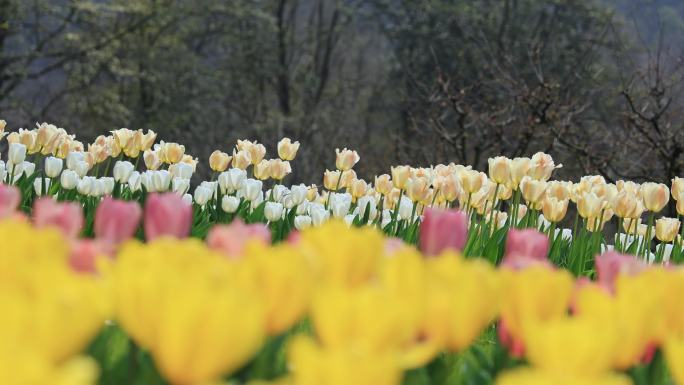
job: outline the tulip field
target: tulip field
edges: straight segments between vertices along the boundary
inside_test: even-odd
[[[423,168],[401,165],[366,182],[353,171],[361,156],[350,149],[337,150],[335,162],[316,185],[287,183],[300,144],[286,138],[277,143],[277,157],[267,157],[265,145],[242,139],[232,148],[217,149],[205,163],[186,153],[184,145],[161,141],[153,131],[118,129],[85,145],[63,129],[47,123],[12,131],[0,120],[0,137],[7,149],[0,162],[0,335],[0,384],[15,385],[232,385],[427,385],[431,384],[564,385],[684,385],[684,286],[683,251],[684,179],[675,178],[670,185],[619,180],[608,184],[602,176],[586,176],[577,181],[552,180],[556,165],[549,154],[537,153],[528,158],[491,157],[487,173],[454,163]],[[191,180],[198,167],[211,169],[210,181]],[[676,205],[677,219],[661,215],[668,203]]]

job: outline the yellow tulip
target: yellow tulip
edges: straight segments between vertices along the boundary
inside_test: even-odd
[[[510,180],[512,189],[517,191],[521,181],[524,176],[526,176],[530,168],[531,159],[524,157],[522,158],[515,158],[511,160],[511,171]]]
[[[667,204],[669,200],[669,188],[665,184],[648,182],[643,184],[642,185],[642,192],[644,204],[647,210],[657,213],[663,209]]]
[[[671,374],[677,384],[684,384],[684,339],[676,337],[672,337],[666,341],[664,349],[666,361]]]
[[[292,374],[292,385],[397,385],[401,384],[402,372],[397,357],[391,352],[371,352],[360,349],[332,349],[318,345],[310,337],[302,336],[297,336],[289,343],[288,356],[293,369]]]
[[[243,150],[233,151],[233,167],[240,169],[245,170],[252,164],[252,159],[249,152]]]
[[[423,177],[411,177],[408,181],[406,185],[406,193],[409,198],[414,202],[421,202],[425,200],[430,193],[429,185],[429,181]]]
[[[216,172],[221,172],[225,171],[228,167],[232,158],[231,156],[226,153],[219,150],[215,150],[209,157],[209,164],[211,169]]]
[[[278,154],[281,159],[286,161],[290,161],[294,159],[301,144],[298,141],[292,142],[290,138],[283,138],[278,142],[277,147]]]
[[[270,164],[269,160],[264,159],[259,162],[259,163],[254,165],[253,170],[254,178],[258,179],[259,180],[265,180],[269,179],[270,175]]]
[[[547,184],[544,180],[537,180],[532,178],[528,176],[524,176],[520,183],[520,188],[523,198],[530,204],[540,204],[545,196]]]
[[[498,157],[488,159],[489,172],[489,176],[495,183],[500,184],[504,184],[509,183],[511,176],[511,160],[503,156],[496,156]]]
[[[556,223],[561,221],[565,217],[567,210],[569,201],[566,199],[560,200],[553,197],[547,196],[542,203],[542,211],[544,216],[549,222]]]
[[[577,202],[577,208],[578,212],[581,217],[586,219],[593,218],[600,216],[601,212],[607,203],[592,192],[587,192],[581,194]]]
[[[351,170],[354,166],[360,159],[360,158],[357,152],[345,148],[342,150],[336,149],[336,168],[341,171],[346,171]]]
[[[352,287],[367,282],[377,271],[384,244],[384,239],[381,233],[370,227],[358,228],[349,228],[344,222],[331,220],[321,227],[309,229],[301,234],[302,250],[309,259],[319,280],[324,283],[332,283]]]
[[[176,143],[172,143],[161,141],[159,147],[159,156],[162,162],[168,164],[174,164],[180,162],[183,157],[185,153],[185,147],[182,145]]]
[[[473,170],[467,170],[467,169],[460,172],[459,176],[462,188],[468,194],[473,194],[479,191],[482,187],[488,180],[487,175],[484,173]]]
[[[265,319],[263,306],[247,265],[234,263],[211,251],[198,240],[178,240],[167,238],[143,245],[136,243],[127,244],[120,252],[112,272],[117,317],[125,331],[139,344],[150,351],[162,375],[173,384],[197,384],[218,379],[243,365],[260,348],[265,332]]]
[[[672,179],[671,192],[673,199],[678,201],[682,193],[684,193],[684,178],[676,177]]]
[[[671,218],[663,217],[656,220],[655,227],[655,232],[657,239],[661,241],[666,243],[673,242],[676,237],[679,233],[681,222],[676,218]]]
[[[328,190],[332,191],[336,191],[340,188],[341,180],[340,182],[341,172],[338,170],[331,171],[327,169],[324,174],[323,183],[324,187]]]
[[[499,282],[497,273],[488,263],[480,260],[464,260],[455,255],[447,253],[427,262],[428,275],[427,282],[428,297],[426,303],[425,328],[423,332],[427,337],[445,345],[450,350],[456,352],[461,351],[469,346],[491,322],[497,314],[499,309]]]
[[[368,183],[362,179],[354,179],[350,184],[349,188],[349,192],[352,196],[354,202],[359,198],[363,196],[368,192],[369,188]]]
[[[572,182],[564,181],[551,181],[547,183],[547,196],[553,197],[559,200],[565,200],[570,199],[572,187],[573,186]]]
[[[283,180],[285,176],[289,175],[292,171],[289,161],[284,161],[280,159],[273,159],[269,161],[269,176],[275,180],[279,181]]]
[[[505,268],[501,273],[502,282],[501,299],[501,317],[512,337],[519,341],[523,341],[528,331],[533,331],[540,323],[563,318],[566,314],[573,286],[573,280],[570,274],[564,270],[554,270],[541,266],[537,266],[518,271],[512,271]]]
[[[551,372],[541,370],[526,368],[522,368],[505,372],[497,378],[496,385],[633,385],[628,376],[618,374],[608,373],[595,376],[587,376],[579,374],[571,374]]]
[[[398,166],[394,167],[391,167],[392,182],[393,182],[395,187],[400,190],[404,190],[406,188],[406,184],[411,174],[411,170],[409,166]]]

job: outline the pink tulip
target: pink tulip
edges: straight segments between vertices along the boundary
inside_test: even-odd
[[[86,273],[92,273],[96,272],[96,262],[98,257],[111,256],[113,253],[108,243],[103,243],[96,240],[76,240],[72,245],[69,262],[74,271]]]
[[[3,185],[5,184],[0,184],[0,219],[8,217],[15,213],[20,203],[21,199],[21,194],[19,189],[13,186]]]
[[[94,232],[96,237],[101,240],[113,244],[118,244],[134,236],[142,215],[142,211],[137,202],[128,202],[114,199],[110,197],[106,197],[98,206],[95,214],[94,227]]]
[[[516,269],[525,267],[531,264],[548,264],[547,258],[549,247],[549,239],[545,234],[533,229],[518,230],[514,229],[510,229],[507,236],[506,245],[502,265]]]
[[[262,224],[252,224],[248,225],[236,218],[230,225],[216,225],[210,231],[207,237],[207,243],[210,248],[217,250],[233,258],[239,257],[243,254],[246,243],[255,241],[267,245],[271,243],[271,234],[269,228]]]
[[[181,196],[175,193],[168,193],[158,194],[154,193],[149,195],[145,205],[144,226],[145,236],[148,241],[164,236],[169,236],[179,238],[185,238],[190,234],[193,216],[192,206],[184,201]]]
[[[645,262],[641,261],[630,255],[621,254],[614,251],[609,251],[600,255],[595,258],[595,264],[598,278],[597,283],[613,293],[615,281],[620,274],[634,275],[647,268],[648,266]]]
[[[420,226],[419,242],[421,251],[427,256],[433,256],[438,255],[447,250],[461,251],[465,245],[467,237],[468,227],[467,219],[464,212],[457,210],[445,210],[426,208],[423,220]]]
[[[511,334],[504,319],[499,321],[497,328],[497,332],[499,340],[508,350],[511,355],[516,358],[520,358],[524,356],[525,351],[525,347],[523,342],[514,338]]]
[[[289,233],[287,238],[286,240],[288,244],[293,245],[298,245],[301,239],[301,234],[299,231],[295,230]]]
[[[54,226],[60,229],[65,236],[69,238],[76,238],[79,234],[83,226],[84,221],[82,208],[80,204],[75,202],[58,202],[48,197],[38,199],[34,204],[32,216],[34,224],[38,227]]]

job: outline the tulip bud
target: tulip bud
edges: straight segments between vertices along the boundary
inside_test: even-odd
[[[459,176],[463,190],[468,194],[473,194],[479,191],[488,179],[486,174],[473,170],[466,169],[460,172]]]
[[[23,173],[27,178],[34,174],[35,168],[35,164],[31,162],[27,161],[23,161],[21,165],[21,169]]]
[[[345,148],[342,150],[336,149],[336,166],[337,170],[343,171],[347,171],[352,169],[356,163],[360,160],[360,158],[357,152]]]
[[[454,210],[447,211],[429,208],[425,209],[424,218],[420,226],[419,240],[420,250],[427,256],[436,256],[447,250],[451,250],[459,252],[464,248],[467,237],[468,225],[466,215],[462,211]]]
[[[382,195],[386,195],[390,193],[393,187],[393,184],[389,175],[387,174],[383,174],[379,176],[376,176],[374,182],[376,191]]]
[[[246,178],[246,171],[242,169],[237,168],[233,168],[229,170],[220,174],[218,178],[218,182],[220,187],[223,194],[230,194],[238,190],[241,186],[243,182]]]
[[[241,151],[235,152],[234,150],[233,155],[233,167],[244,170],[252,163],[251,157],[249,152],[245,151]]]
[[[674,200],[678,201],[680,196],[684,193],[684,178],[683,178],[676,177],[672,179],[671,193]]]
[[[291,167],[289,161],[285,161],[278,159],[272,159],[270,163],[269,169],[270,177],[278,181],[283,181],[284,177],[291,173]]]
[[[67,237],[72,239],[77,237],[81,230],[84,222],[82,208],[80,204],[75,202],[57,202],[51,198],[45,197],[35,201],[33,208],[33,220],[36,227],[47,227],[52,226],[56,227]]]
[[[557,199],[553,197],[547,197],[542,204],[542,211],[545,218],[550,222],[556,223],[561,221],[566,215],[569,201],[567,199],[561,200]]]
[[[172,185],[171,190],[175,193],[180,195],[184,195],[189,190],[190,186],[190,180],[176,177],[172,179]]]
[[[276,202],[266,202],[264,209],[264,214],[266,218],[269,222],[274,222],[278,221],[282,218],[283,210],[283,204]]]
[[[522,194],[523,198],[530,204],[534,204],[535,205],[541,202],[545,195],[546,191],[546,182],[542,180],[535,180],[528,176],[524,176],[520,183],[520,187]]]
[[[180,162],[182,163],[177,163],[169,166],[168,171],[175,177],[187,179],[191,179],[194,172],[194,168],[191,164]]]
[[[599,216],[602,210],[605,206],[605,202],[598,197],[592,192],[582,193],[578,201],[577,205],[577,209],[580,216],[586,219],[594,218]]]
[[[242,195],[245,199],[249,201],[253,201],[257,200],[259,196],[262,192],[262,187],[263,185],[261,181],[253,179],[246,179],[241,187],[240,191]]]
[[[161,166],[162,162],[161,158],[157,151],[147,150],[143,153],[143,159],[147,169],[150,170],[156,170]]]
[[[203,206],[207,204],[207,203],[211,198],[213,194],[211,190],[206,187],[201,186],[197,186],[195,190],[194,195],[194,199],[195,203],[201,206]]]
[[[524,157],[519,157],[511,160],[511,173],[510,178],[511,186],[510,186],[513,190],[517,190],[524,176],[526,176],[530,168],[531,164],[531,159]]]
[[[232,158],[227,153],[216,150],[210,155],[209,160],[210,167],[213,171],[220,172],[225,171],[228,167]]]
[[[237,197],[231,196],[223,196],[222,199],[221,206],[223,211],[230,214],[235,213],[239,207],[240,201]]]
[[[129,179],[131,174],[135,169],[134,165],[130,162],[126,161],[117,161],[114,166],[113,171],[113,176],[115,180],[119,183],[126,183]]]
[[[679,232],[680,226],[680,221],[675,218],[671,218],[663,217],[656,220],[655,227],[655,231],[657,239],[664,243],[668,243],[674,241]]]
[[[33,186],[34,184],[34,190],[37,196],[42,196],[43,194],[43,188],[45,191],[49,190],[51,179],[44,179],[40,177],[39,177],[34,180]]]
[[[149,195],[145,205],[144,220],[144,227],[146,239],[150,241],[163,236],[170,236],[178,238],[184,238],[188,236],[191,229],[193,214],[192,206],[186,203],[183,198],[174,193],[158,194],[154,193]]]
[[[503,156],[496,156],[498,157],[488,159],[489,173],[489,177],[497,184],[504,184],[508,183],[510,179],[511,169],[511,160]]]
[[[12,143],[9,145],[8,156],[8,160],[13,164],[18,164],[22,163],[25,159],[27,150],[26,146],[20,143]]]
[[[406,192],[408,197],[414,202],[421,202],[426,198],[429,193],[429,183],[427,179],[419,177],[415,178],[413,177],[408,180],[406,187]]]
[[[132,192],[136,192],[140,190],[141,188],[142,181],[141,174],[137,171],[133,171],[128,179],[127,183],[129,187],[129,188]]]
[[[249,242],[257,242],[265,246],[271,244],[271,234],[269,229],[263,224],[253,224],[247,225],[238,218],[228,225],[217,225],[212,228],[207,236],[207,244],[210,248],[221,252],[227,256],[233,258],[242,256],[245,248]]]
[[[398,166],[394,167],[391,167],[392,181],[397,189],[402,190],[406,189],[406,184],[411,174],[411,170],[409,166]]]
[[[530,264],[539,263],[546,264],[549,247],[549,240],[546,235],[536,230],[532,229],[519,230],[515,229],[510,229],[507,236],[505,252],[502,265],[514,268],[519,268],[524,267]]]
[[[650,211],[656,213],[662,210],[667,204],[669,200],[669,188],[665,184],[659,183],[649,182],[642,184],[642,194],[645,208]]]
[[[133,237],[139,225],[142,215],[142,210],[136,201],[129,202],[106,197],[100,203],[96,210],[94,222],[94,233],[97,238],[111,244],[118,244]]]
[[[323,208],[318,207],[316,208],[310,208],[309,213],[314,227],[318,227],[328,221],[330,214],[331,213]]]
[[[332,171],[326,170],[324,174],[323,184],[326,189],[332,191],[336,191],[340,186],[340,182],[341,172],[338,170]]]
[[[296,206],[300,205],[307,200],[306,199],[308,191],[308,187],[303,184],[298,185],[294,185],[291,187],[290,194],[292,201],[293,205]]]
[[[277,148],[278,154],[281,159],[286,161],[290,161],[294,159],[296,155],[300,145],[298,141],[293,142],[288,138],[282,138],[278,143]]]
[[[0,183],[0,220],[8,217],[15,213],[21,201],[21,193],[19,189],[13,186],[8,186]]]
[[[312,221],[311,217],[304,215],[297,215],[294,219],[294,223],[295,229],[299,230],[297,231],[302,231],[307,229],[311,227],[312,223]]]
[[[58,177],[62,170],[63,164],[63,160],[59,158],[53,157],[47,157],[45,160],[45,173],[47,177],[52,178]]]

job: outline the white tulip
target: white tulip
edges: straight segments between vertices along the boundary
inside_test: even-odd
[[[98,181],[100,181],[102,188],[102,195],[111,195],[114,189],[115,185],[115,181],[113,177],[103,177]]]
[[[91,190],[88,195],[92,197],[100,197],[104,195],[105,186],[103,181],[99,179],[93,177],[91,184]]]
[[[176,193],[180,195],[186,194],[190,187],[190,181],[191,180],[177,177],[174,177],[172,181],[172,186],[171,190]]]
[[[301,231],[311,227],[312,223],[312,221],[311,217],[303,215],[297,215],[294,219],[294,226],[297,230]]]
[[[136,192],[140,190],[141,188],[142,180],[141,173],[137,171],[133,171],[127,181],[129,188],[132,192]]]
[[[409,198],[404,196],[401,200],[399,206],[399,210],[398,214],[401,219],[406,220],[410,219],[412,214],[413,208],[413,203]]]
[[[289,194],[289,189],[286,187],[282,185],[275,185],[271,191],[267,196],[272,197],[272,201],[280,202],[283,198],[285,195]]]
[[[95,178],[91,176],[86,176],[84,177],[78,181],[77,188],[78,193],[84,195],[88,195],[92,192]]]
[[[301,204],[297,205],[296,212],[297,215],[303,215],[308,213],[308,210],[309,202],[305,200]]]
[[[135,170],[135,166],[131,162],[125,161],[117,161],[113,168],[113,176],[115,180],[119,183],[126,183],[130,177],[131,173]]]
[[[66,164],[68,169],[75,171],[78,164],[85,161],[85,154],[86,153],[82,152],[72,151],[74,152],[69,152],[66,159]]]
[[[20,143],[10,143],[8,151],[8,159],[11,163],[16,165],[21,163],[25,160],[26,156],[26,150],[27,152],[26,146]]]
[[[255,201],[262,192],[262,181],[253,179],[246,179],[242,185],[240,192],[245,199],[249,201]]]
[[[567,241],[572,241],[572,230],[570,229],[565,229],[565,228],[561,230],[561,235],[562,239],[569,240]]]
[[[264,195],[262,191],[258,191],[257,193],[257,197],[251,201],[250,206],[251,210],[255,210],[264,200]]]
[[[198,205],[203,206],[210,200],[212,196],[212,192],[211,190],[207,188],[202,186],[198,186],[195,190],[194,195],[194,200]]]
[[[362,219],[367,209],[369,211],[369,215],[368,220],[371,221],[375,220],[377,213],[376,201],[375,201],[374,197],[368,196],[363,196],[357,200],[358,214]]]
[[[294,208],[295,206],[291,193],[283,197],[281,201],[284,207],[289,210]]]
[[[28,178],[35,172],[35,164],[31,162],[27,161],[25,161],[21,163],[23,174]],[[16,171],[14,175],[17,175]]]
[[[312,211],[310,208],[310,215],[312,222],[313,226],[317,227],[320,226],[328,220],[330,215],[330,212],[324,209],[318,208],[314,208]]]
[[[5,162],[1,160],[0,161],[0,182],[4,181],[7,175],[7,171]]]
[[[67,169],[63,171],[61,175],[60,180],[61,187],[67,190],[72,190],[78,185],[79,179],[78,175],[72,170]]]
[[[227,195],[222,198],[221,206],[224,212],[229,213],[235,213],[238,209],[240,202],[239,198],[232,196],[227,196]]]
[[[141,183],[147,192],[156,192],[155,186],[153,180],[153,176],[155,172],[155,171],[148,170],[148,171],[143,172],[141,175]]]
[[[348,214],[349,214],[351,202],[343,199],[337,199],[330,203],[330,207],[334,218],[340,219],[344,218]]]
[[[188,205],[192,205],[193,201],[193,197],[191,194],[187,193],[182,196],[182,200]]]
[[[47,157],[45,160],[45,174],[50,178],[56,178],[61,173],[63,166],[63,160],[59,158],[53,157]]]
[[[669,244],[664,244],[663,257],[663,262],[669,262],[673,249],[673,244],[667,243]]]
[[[308,191],[308,187],[303,184],[291,186],[289,195],[292,200],[294,205],[297,206],[301,204],[306,200],[306,196]]]
[[[318,202],[309,202],[308,205],[308,213],[311,217],[311,212],[315,210],[321,210],[325,211],[326,210],[324,205]]]
[[[88,171],[89,171],[90,167],[87,162],[83,161],[79,162],[78,162],[72,170],[76,172],[78,176],[82,178],[87,175]]]
[[[238,190],[242,185],[246,177],[246,171],[241,169],[233,168],[221,173],[218,178],[218,182],[222,192],[222,194],[231,194]]]
[[[344,216],[344,221],[347,225],[347,226],[351,227],[353,224],[354,218],[355,220],[356,215],[352,214],[349,214]]]
[[[381,227],[384,228],[391,222],[392,218],[392,212],[388,209],[384,209],[382,214]]]
[[[275,222],[281,219],[283,212],[283,204],[276,202],[266,202],[264,209],[264,214],[266,218],[269,222]]]
[[[170,187],[171,181],[171,173],[166,170],[161,170],[159,171],[155,171],[152,176],[152,181],[154,185],[155,191],[159,192],[163,192],[167,191]]]
[[[213,181],[202,181],[199,185],[208,189],[212,192],[212,197],[215,198],[217,197],[218,183],[219,182]]]
[[[37,196],[42,196],[43,194],[43,185],[46,192],[49,188],[51,183],[51,179],[44,179],[40,177],[39,177],[34,180],[34,189],[36,193]]]
[[[193,167],[189,163],[177,163],[169,166],[169,172],[175,177],[187,179],[191,179],[192,175],[194,171]]]

